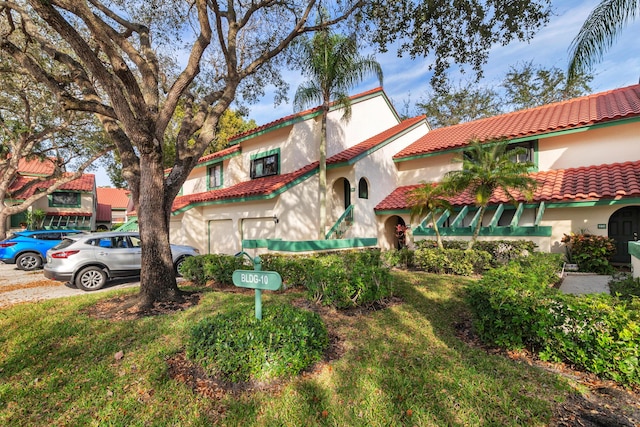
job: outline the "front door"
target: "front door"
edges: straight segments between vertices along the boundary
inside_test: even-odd
[[[344,205],[345,211],[351,204],[351,189],[350,182],[345,178],[344,180],[343,178],[344,196]]]
[[[640,207],[635,206],[623,208],[615,212],[610,218],[608,226],[609,234],[609,238],[614,239],[616,243],[616,252],[611,259],[612,262],[629,264],[631,260],[628,250],[628,241],[638,241],[640,232]]]

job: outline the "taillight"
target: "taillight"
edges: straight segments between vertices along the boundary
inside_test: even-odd
[[[17,244],[17,242],[0,242],[0,246],[1,248],[5,248],[13,246]]]
[[[80,251],[78,250],[69,250],[71,251],[67,251],[55,252],[50,254],[51,257],[57,259],[65,259],[72,255],[76,254]]]

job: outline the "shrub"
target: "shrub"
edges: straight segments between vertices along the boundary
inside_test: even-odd
[[[183,277],[188,280],[198,285],[202,285],[212,281],[219,286],[232,285],[232,272],[238,269],[252,269],[245,258],[227,255],[211,254],[188,257],[183,265]]]
[[[534,252],[536,245],[533,241],[525,240],[504,240],[488,241],[482,240],[475,243],[473,249],[490,253],[492,257],[491,260],[492,266],[496,266],[504,264],[510,261]],[[451,249],[466,250],[468,246],[468,242],[463,240],[445,240],[443,243],[445,249]],[[437,244],[435,240],[423,240],[416,242],[416,249],[431,248],[437,248]]]
[[[380,250],[365,250],[363,251],[347,251],[336,254],[329,254],[317,257],[307,264],[309,276],[305,285],[309,297],[318,302],[341,309],[359,306],[371,305],[391,296],[393,292],[392,279],[388,268],[383,265]]]
[[[638,310],[640,304],[637,300],[627,303],[608,295],[575,296],[562,294],[550,286],[557,278],[559,259],[551,254],[536,254],[488,272],[483,278],[468,287],[467,300],[474,314],[474,325],[481,338],[486,342],[508,348],[528,347],[545,360],[565,361],[583,369],[625,384],[640,384],[640,316]]]
[[[278,271],[287,287],[304,286],[310,298],[323,304],[343,308],[371,305],[391,296],[394,292],[389,268],[383,264],[380,249],[345,251],[312,255],[293,256],[270,254],[262,256],[262,270]],[[185,270],[184,277],[199,285],[212,281],[219,285],[231,285],[233,271],[239,269],[251,269],[245,258],[222,255],[204,255],[189,258]]]
[[[467,275],[480,274],[487,270],[491,267],[491,256],[488,252],[476,250],[422,248],[415,251],[414,258],[415,265],[422,270],[438,274],[448,274]]]
[[[266,254],[261,256],[263,270],[277,271],[281,275],[283,282],[289,288],[303,286],[307,280],[310,260],[308,256],[298,256],[275,254]]]
[[[228,381],[235,382],[254,380],[265,380],[298,374],[322,358],[324,352],[328,345],[327,329],[319,316],[315,313],[283,304],[281,305],[269,305],[263,312],[263,320],[254,319],[252,307],[206,318],[192,328],[186,351],[188,358],[202,365],[209,375],[219,376]]]
[[[572,233],[569,235],[564,235],[561,241],[566,244],[567,250],[567,262],[578,264],[579,271],[596,273],[601,274],[610,274],[614,271],[609,261],[610,257],[615,253],[615,245],[614,240],[604,236],[597,236],[586,233],[576,234]]]
[[[640,297],[640,278],[634,278],[629,275],[625,275],[623,276],[615,276],[609,284],[611,294],[627,300],[631,299],[634,297]]]
[[[414,260],[414,251],[409,249],[405,247],[399,250],[395,249],[385,251],[381,254],[383,262],[386,266],[390,267],[394,267],[406,269],[410,269],[415,267]]]

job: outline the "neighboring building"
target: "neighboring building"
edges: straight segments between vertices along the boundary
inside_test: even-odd
[[[473,139],[485,142],[506,139],[513,145],[528,148],[528,157],[535,165],[532,175],[539,183],[531,202],[521,198],[518,206],[510,205],[504,194],[495,192],[491,202],[491,209],[482,220],[482,239],[524,238],[534,240],[542,251],[563,252],[562,235],[584,231],[613,238],[618,243],[614,262],[630,263],[627,241],[637,240],[640,229],[640,84],[571,100],[434,130],[397,153],[393,158],[397,166],[399,186],[375,208],[382,222],[397,216],[408,222],[409,209],[405,196],[420,180],[438,182],[446,172],[458,166],[451,161]],[[451,198],[455,211],[439,217],[440,230],[446,238],[470,238],[477,210],[468,194]],[[424,222],[413,230],[414,239],[433,238],[434,232]]]
[[[116,188],[104,187],[98,187],[96,190],[98,204],[96,226],[97,230],[109,230],[117,228],[128,221],[127,209],[129,205],[130,199],[128,190]]]
[[[294,252],[360,246],[397,247],[396,226],[410,225],[412,240],[435,238],[426,220],[411,224],[406,194],[422,181],[438,183],[448,171],[460,166],[452,161],[474,139],[487,142],[505,139],[515,146],[528,148],[528,157],[535,165],[532,175],[540,183],[533,199],[512,206],[503,194],[495,193],[485,218],[477,218],[473,199],[464,194],[450,199],[456,209],[438,218],[444,238],[470,239],[475,221],[482,221],[481,239],[532,239],[544,251],[565,251],[561,240],[564,234],[585,231],[614,238],[619,244],[615,261],[629,263],[626,241],[636,240],[640,229],[640,84],[589,96],[430,131],[423,116],[401,122],[382,89],[377,89],[353,97],[353,119],[346,123],[341,121],[342,111],[332,110],[329,117],[328,134],[328,224],[318,224],[318,177],[319,109],[314,109],[286,117],[235,137],[231,147],[202,158],[183,186],[183,194],[175,199],[171,227],[171,242],[190,244],[199,248],[202,253],[234,253],[246,249]],[[326,231],[327,240],[317,240],[319,230]]]
[[[41,227],[53,229],[57,228],[89,230],[95,230],[97,204],[94,174],[84,174],[83,176],[62,186],[55,192],[38,200],[28,209],[32,212],[43,211],[45,215],[41,222]],[[28,160],[22,159],[19,164],[18,175],[10,185],[6,202],[14,204],[19,203],[37,192],[47,188],[53,184],[53,180],[46,180],[32,183],[53,174],[55,166],[50,160]],[[9,217],[9,229],[21,229],[21,224],[26,223],[27,211]]]

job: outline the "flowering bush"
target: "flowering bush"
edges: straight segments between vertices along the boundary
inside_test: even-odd
[[[586,233],[576,234],[572,233],[569,235],[564,235],[561,241],[567,246],[567,262],[578,264],[579,271],[603,274],[610,274],[614,271],[609,261],[610,257],[615,253],[615,244],[614,240],[604,236],[593,235]]]

